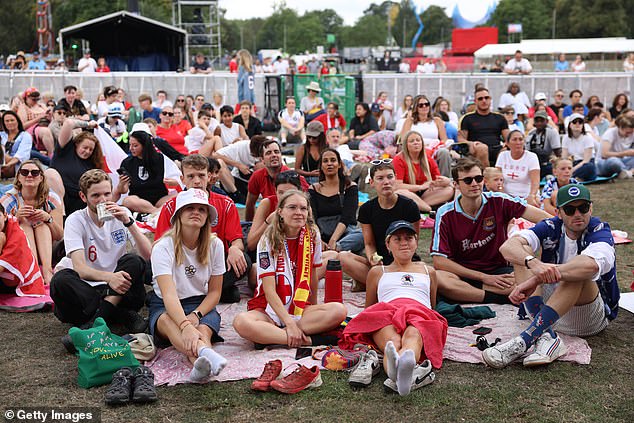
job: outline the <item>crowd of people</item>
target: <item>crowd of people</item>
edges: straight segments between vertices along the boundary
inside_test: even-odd
[[[616,316],[615,246],[607,224],[592,216],[590,192],[578,183],[591,181],[599,175],[631,178],[634,165],[634,113],[625,94],[617,94],[609,111],[592,95],[584,105],[579,89],[569,93],[571,104],[564,103],[565,92],[557,91],[550,106],[545,92],[536,94],[532,103],[515,82],[493,110],[490,90],[479,83],[458,113],[446,98],[412,94],[395,106],[382,91],[371,105],[360,101],[348,125],[335,102],[325,103],[318,82],[311,82],[298,110],[295,98],[289,97],[280,115],[280,138],[264,136],[250,100],[226,106],[220,93],[172,96],[160,89],[154,97],[142,93],[132,105],[122,89],[108,85],[95,105],[85,103],[74,86],[64,87],[62,98],[45,98],[33,86],[13,98],[1,116],[2,176],[14,180],[1,188],[0,255],[7,241],[6,221],[18,221],[55,303],[54,314],[62,322],[85,328],[100,316],[108,323],[122,322],[131,333],[149,330],[159,345],[173,344],[193,365],[191,381],[201,381],[222,371],[227,362],[211,345],[222,340],[217,304],[241,301],[237,281],[246,279],[254,293],[245,311],[233,320],[234,330],[258,348],[276,343],[296,347],[337,343],[335,332],[348,314],[343,303],[318,304],[318,285],[328,260],[338,260],[357,290],[366,290],[366,309],[343,329],[340,346],[352,348],[358,342],[371,347],[351,376],[351,384],[367,386],[379,369],[377,351],[385,353],[386,386],[402,395],[433,382],[447,334],[447,320],[434,310],[437,298],[456,303],[522,303],[534,320],[530,327],[516,338],[483,351],[483,360],[492,367],[503,367],[530,351],[523,364],[530,366],[550,363],[567,351],[557,332],[586,336],[600,332]],[[435,215],[430,253],[433,266],[423,264],[417,250],[419,229]],[[316,373],[308,370],[293,373],[288,384],[315,383]],[[279,374],[269,368],[254,385],[265,391]],[[292,170],[282,154],[286,143],[297,143]],[[523,219],[537,225],[509,236],[509,228]],[[0,279],[2,290],[17,290],[16,278]],[[359,206],[359,191],[371,192],[373,198]],[[154,245],[140,229],[142,225],[154,232]],[[149,308],[149,322],[138,313],[145,303]],[[245,203],[244,225],[235,203]],[[250,56],[241,56],[240,67],[250,68]],[[122,157],[117,168],[111,168],[113,156]],[[154,288],[146,296],[145,283]]]

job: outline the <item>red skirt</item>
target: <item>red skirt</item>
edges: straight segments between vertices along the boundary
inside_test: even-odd
[[[419,332],[423,342],[422,356],[429,359],[434,368],[440,368],[443,360],[443,351],[447,336],[448,325],[446,320],[443,316],[414,300],[402,298],[394,300],[388,303],[380,302],[367,308],[349,322],[344,331],[338,346],[344,349],[352,350],[355,344],[360,343],[378,348],[373,339],[373,334],[384,327],[392,325],[401,336],[408,326],[414,326]]]

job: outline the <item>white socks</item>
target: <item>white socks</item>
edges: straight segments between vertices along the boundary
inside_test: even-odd
[[[404,351],[398,360],[397,371],[397,376],[396,383],[399,395],[404,396],[409,394],[411,390],[413,371],[416,365],[415,355],[413,351],[409,349]]]
[[[227,360],[222,356],[209,347],[201,347],[198,352],[199,358],[204,357],[208,359],[211,365],[211,372],[215,377],[222,371],[227,364]]]
[[[388,377],[392,380],[396,382],[397,378],[397,368],[399,359],[399,355],[392,341],[387,341],[385,348],[385,353],[386,369]]]
[[[211,375],[216,376],[223,370],[227,363],[227,360],[212,349],[208,347],[201,347],[198,352],[199,357],[195,361],[191,372],[189,378],[192,382],[200,382],[206,379]]]

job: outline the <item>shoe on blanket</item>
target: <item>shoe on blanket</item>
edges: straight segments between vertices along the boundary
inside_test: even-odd
[[[122,367],[113,374],[112,381],[105,394],[105,403],[108,405],[121,405],[129,403],[132,391],[133,375],[132,370],[128,367]]]
[[[380,361],[378,355],[375,350],[371,350],[362,355],[361,359],[350,375],[348,381],[351,386],[360,388],[364,388],[370,385],[373,377],[377,375],[380,371]]]
[[[546,332],[536,340],[534,352],[532,353],[523,360],[523,366],[530,367],[548,364],[554,361],[558,358],[566,354],[567,349],[562,340],[558,335],[555,339],[547,332]]]
[[[257,379],[252,382],[251,389],[253,390],[265,392],[270,390],[270,386],[273,381],[278,379],[282,371],[282,364],[281,360],[278,359],[267,362],[262,373]]]
[[[522,337],[518,336],[502,344],[498,344],[492,347],[485,349],[482,353],[482,357],[486,364],[491,367],[500,369],[505,367],[525,354],[526,350],[526,345]]]
[[[421,388],[434,382],[435,378],[435,374],[432,370],[432,366],[429,360],[425,360],[422,364],[415,366],[412,377],[412,382],[410,392]],[[393,392],[398,393],[398,389],[395,381],[389,378],[384,381],[384,385],[386,392]]]
[[[133,378],[133,384],[132,401],[136,403],[148,403],[157,401],[158,399],[154,383],[154,376],[152,371],[147,366],[140,366],[134,371]]]
[[[321,386],[323,382],[320,373],[319,367],[315,366],[308,368],[302,365],[298,365],[297,369],[282,379],[274,380],[269,384],[271,388],[281,393],[292,394],[299,392],[305,389],[314,388]]]

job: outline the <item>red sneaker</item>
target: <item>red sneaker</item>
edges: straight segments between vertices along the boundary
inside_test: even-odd
[[[265,366],[263,371],[261,375],[251,384],[251,389],[265,392],[270,390],[270,385],[272,381],[276,380],[279,376],[282,370],[282,363],[279,359],[277,360],[269,361]]]
[[[318,387],[322,385],[322,380],[318,366],[314,366],[310,369],[300,364],[297,369],[288,375],[281,379],[275,380],[270,383],[270,387],[275,390],[283,393],[292,394],[299,392],[305,389]]]

